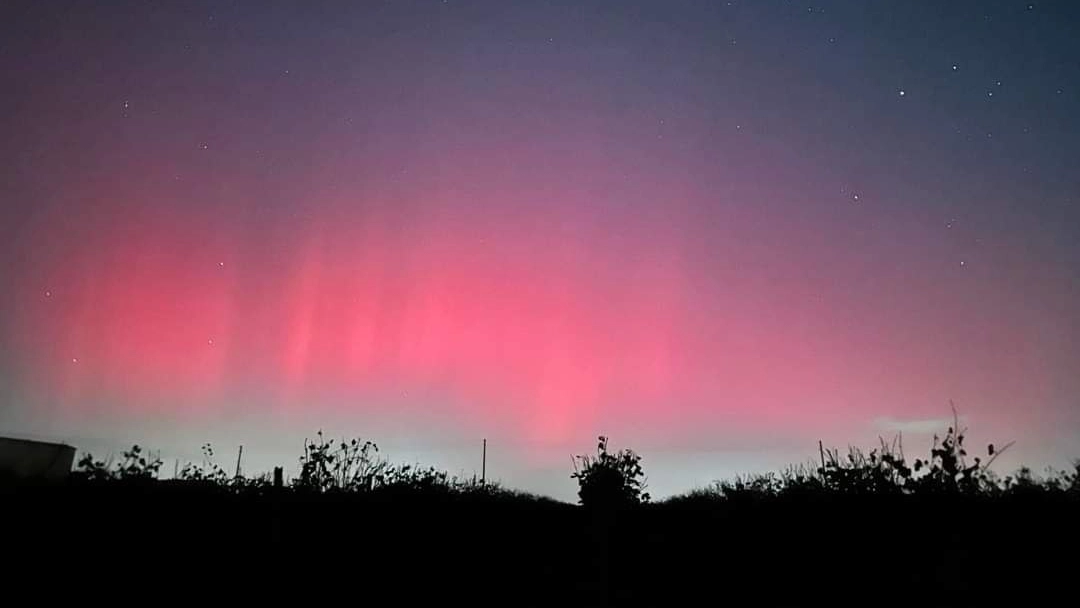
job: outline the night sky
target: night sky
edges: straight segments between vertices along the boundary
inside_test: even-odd
[[[925,453],[932,430],[943,431],[953,399],[978,442],[1018,440],[1002,467],[1064,465],[1080,450],[1080,1],[665,1],[79,2],[4,0],[0,19],[0,434],[68,442],[104,455],[136,442],[161,450],[167,472],[211,441],[228,469],[239,443],[250,471],[295,465],[303,438],[317,431],[375,439],[393,461],[417,461],[467,475],[479,469],[481,437],[489,440],[488,474],[523,489],[572,498],[569,453],[590,450],[599,432],[641,452],[654,494],[666,495],[739,472],[761,471],[817,456],[817,442],[869,444],[902,430],[908,453]]]

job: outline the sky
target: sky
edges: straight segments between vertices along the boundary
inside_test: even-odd
[[[0,11],[0,434],[66,442],[103,456],[135,443],[160,451],[168,474],[210,441],[227,469],[241,444],[246,472],[295,467],[305,436],[372,438],[393,461],[417,461],[468,476],[480,468],[480,440],[488,439],[488,475],[514,487],[573,500],[569,454],[592,450],[599,433],[641,453],[653,495],[669,495],[738,473],[765,471],[817,456],[817,445],[868,445],[901,432],[909,455],[926,454],[933,431],[944,432],[954,402],[975,443],[1018,441],[1000,467],[1063,465],[1080,456],[1080,43],[1080,3],[1069,1],[538,1],[483,0],[84,2],[12,0]]]

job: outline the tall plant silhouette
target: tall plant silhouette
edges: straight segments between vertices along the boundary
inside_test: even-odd
[[[825,487],[831,490],[848,493],[902,494],[955,493],[977,494],[994,491],[997,487],[990,466],[1013,442],[997,448],[991,443],[986,447],[986,460],[977,456],[968,461],[968,452],[964,444],[967,428],[961,427],[956,408],[952,406],[954,424],[947,429],[944,437],[934,436],[929,458],[915,460],[909,467],[898,437],[891,443],[881,440],[881,446],[866,454],[855,448],[850,449],[846,461],[841,459],[837,450],[825,451],[828,458],[818,472]]]
[[[390,467],[386,461],[378,455],[378,446],[372,442],[353,439],[349,441],[343,440],[335,447],[333,438],[327,441],[319,430],[317,441],[309,441],[305,439],[304,452],[300,459],[301,469],[300,476],[293,485],[301,489],[321,492],[332,491],[364,491],[373,489],[383,483]]]
[[[650,501],[650,496],[646,491],[646,479],[640,462],[642,457],[628,448],[614,453],[608,451],[608,437],[599,436],[596,456],[586,455],[572,456],[575,471],[570,476],[579,482],[579,500],[583,506],[604,508],[628,506]]]
[[[203,455],[203,462],[199,465],[189,462],[180,470],[177,476],[180,480],[191,482],[203,482],[225,486],[229,480],[229,475],[221,466],[214,461],[214,450],[209,442],[200,447]]]

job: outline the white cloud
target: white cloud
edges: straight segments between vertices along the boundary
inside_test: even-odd
[[[875,428],[882,431],[918,434],[929,434],[936,433],[944,435],[949,427],[954,426],[954,418],[908,419],[899,419],[888,417],[876,418],[873,424]],[[960,425],[964,426],[966,422],[963,416],[960,416]]]

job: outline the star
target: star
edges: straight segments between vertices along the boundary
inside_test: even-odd
[[[988,97],[993,97],[993,91],[988,91],[987,94]]]
[[[952,70],[955,71],[959,70],[958,69],[958,64],[953,64],[952,66]]]
[[[214,341],[211,337],[211,339],[208,339],[207,344],[208,342],[208,345],[212,346],[214,345]]]
[[[898,91],[900,97],[904,97],[906,95],[906,91],[903,89],[899,89],[899,93]]]
[[[218,265],[220,268],[224,268],[225,264],[224,261],[220,261],[219,260]]]
[[[76,365],[79,361],[77,357],[73,357],[72,359],[72,363],[76,363]]]
[[[52,295],[52,294],[51,290],[47,290],[44,292],[44,296],[47,298],[51,297]]]

